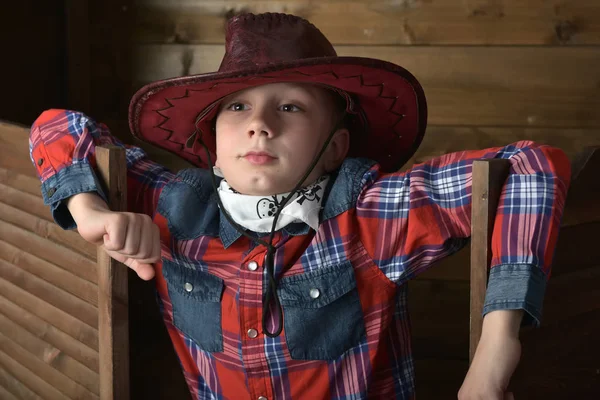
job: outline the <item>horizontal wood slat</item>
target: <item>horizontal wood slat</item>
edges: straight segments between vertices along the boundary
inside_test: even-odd
[[[9,355],[0,350],[0,366],[4,366],[18,381],[45,400],[69,400],[68,397],[56,389],[53,385],[49,384]]]
[[[12,170],[4,168],[0,168],[0,183],[26,193],[39,197],[41,197],[41,186],[40,182],[37,178],[25,175],[19,174]],[[23,137],[23,141],[26,141],[25,137]]]
[[[66,231],[53,222],[46,221],[19,209],[5,204],[0,203],[0,219],[6,222],[27,230],[41,237],[66,247],[72,251],[88,258],[93,262],[95,261],[97,249],[94,245],[86,241],[75,231]]]
[[[56,287],[74,295],[97,308],[97,294],[97,285],[81,278],[70,272],[26,252],[0,239],[0,259],[4,260],[48,282]]]
[[[447,45],[466,44],[473,45],[524,44],[600,44],[600,4],[594,0],[572,0],[567,2],[556,0],[501,0],[492,2],[473,0],[464,1],[446,0],[439,1],[415,0],[392,1],[340,0],[315,2],[308,0],[285,1],[281,0],[240,1],[230,0],[138,0],[135,40],[149,42],[220,43],[224,42],[224,26],[227,18],[241,12],[288,12],[308,19],[314,24],[335,44],[432,44]]]
[[[92,327],[97,329],[98,325],[98,309],[86,302],[58,288],[28,272],[12,264],[0,259],[0,277],[26,291],[36,297],[56,307]]]
[[[4,315],[37,337],[60,350],[64,353],[81,363],[91,370],[97,373],[99,369],[98,362],[98,352],[81,343],[72,337],[61,331],[57,328],[0,295],[0,313]]]
[[[600,59],[597,48],[557,48],[504,47],[500,48],[478,47],[417,47],[397,48],[380,46],[368,47],[339,46],[337,51],[341,55],[379,58],[399,64],[411,71],[422,82],[428,101],[429,125],[514,127],[515,126],[563,128],[600,127],[600,98],[596,82],[600,81]],[[142,45],[134,48],[135,77],[138,86],[145,82],[182,75],[215,71],[218,67],[224,52],[223,45]]]
[[[0,236],[4,241],[29,253],[39,258],[43,259],[69,271],[81,278],[93,283],[97,283],[96,266],[95,262],[60,245],[38,236],[33,233],[13,225],[0,220]]]
[[[7,372],[0,363],[0,388],[3,390],[0,390],[0,399],[9,399],[32,400],[40,400],[41,398],[14,377]]]
[[[1,278],[0,279],[0,293],[11,302],[18,305],[27,311],[31,313],[94,350],[98,351],[98,331],[92,327],[82,322],[61,310],[32,295],[24,290]]]
[[[50,210],[48,206],[44,205],[41,195],[36,195],[30,194],[0,183],[0,202],[27,212],[30,214],[49,222],[54,222]]]
[[[41,340],[11,320],[0,313],[0,325],[2,329],[1,333],[24,349],[39,360],[47,364],[57,371],[81,385],[94,394],[99,394],[99,387],[98,374],[64,353],[59,349]]]
[[[39,397],[27,396],[25,395],[19,399],[9,392],[5,388],[0,385],[0,399],[7,400],[24,400],[35,399],[39,399]]]
[[[6,336],[4,333],[0,332],[0,351],[12,358],[17,362],[24,366],[39,377],[45,381],[52,384],[57,389],[68,397],[73,398],[98,399],[99,397],[85,388],[85,387],[72,380],[55,369],[43,361],[35,357],[26,350]]]

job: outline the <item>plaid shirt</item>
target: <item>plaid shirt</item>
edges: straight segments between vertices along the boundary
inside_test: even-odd
[[[148,159],[141,149],[127,145],[129,210],[150,215],[161,231],[162,261],[156,264],[156,285],[162,313],[194,399],[414,399],[413,363],[411,352],[405,283],[444,257],[463,247],[470,233],[471,161],[484,158],[505,158],[511,160],[510,174],[502,192],[493,235],[493,258],[484,312],[502,309],[524,309],[530,322],[538,324],[570,175],[569,161],[561,150],[529,142],[519,142],[504,147],[444,155],[400,173],[384,174],[369,160],[347,159],[330,181],[317,233],[302,223],[291,224],[277,232],[275,262],[279,296],[283,308],[284,324],[282,335],[272,338],[261,332],[262,306],[266,283],[262,266],[266,249],[239,234],[219,212],[207,170],[187,169],[175,174]],[[56,222],[67,230],[75,225],[62,200],[80,192],[95,192],[104,196],[96,183],[94,154],[96,145],[113,144],[122,146],[105,127],[80,113],[49,109],[33,125],[30,138],[30,154],[41,180],[44,199],[51,208]]]

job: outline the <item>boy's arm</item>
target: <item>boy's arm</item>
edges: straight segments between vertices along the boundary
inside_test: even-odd
[[[449,154],[415,166],[409,172],[381,175],[375,169],[364,175],[365,187],[357,202],[357,217],[363,242],[376,263],[390,280],[402,284],[428,268],[434,262],[456,251],[465,245],[470,234],[472,165],[475,159],[508,158],[511,164],[509,175],[501,193],[492,240],[492,258],[490,276],[484,309],[485,314],[497,310],[525,310],[524,321],[538,324],[541,316],[541,306],[555,246],[570,178],[570,167],[568,159],[560,149],[525,141],[498,148]]]
[[[100,145],[116,145],[126,149],[128,185],[128,211],[153,216],[160,192],[165,183],[172,178],[172,174],[165,168],[148,160],[144,151],[137,147],[125,145],[111,135],[107,127],[91,119],[83,113],[61,110],[49,110],[42,113],[34,123],[31,129],[29,142],[30,156],[42,183],[42,193],[45,204],[50,205],[52,214],[56,222],[65,229],[73,229],[76,224],[66,205],[66,200],[76,194],[90,192],[98,194],[102,199],[106,200],[95,174],[95,148]]]

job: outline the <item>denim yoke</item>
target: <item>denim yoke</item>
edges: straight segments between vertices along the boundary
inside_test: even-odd
[[[405,296],[405,290],[398,291],[383,275],[377,273],[377,267],[356,238],[350,238],[352,251],[341,251],[339,243],[320,240],[318,231],[307,249],[285,271],[280,263],[276,263],[277,292],[283,309],[285,339],[291,358],[297,360],[335,360],[345,352],[366,340],[366,330],[357,284],[356,268],[366,269],[381,282],[371,285],[373,290],[381,290],[391,297],[399,293]],[[195,243],[219,238],[224,246],[213,251],[228,254],[227,250],[241,235],[219,211],[209,172],[199,169],[182,170],[175,180],[164,187],[156,211],[167,219],[172,241],[172,258],[163,258],[162,272],[167,284],[172,309],[174,325],[206,352],[223,352],[223,341],[221,297],[226,286],[237,288],[238,302],[244,285],[240,283],[241,273],[217,276],[208,272],[211,268],[206,261],[206,253],[201,256],[187,249],[202,247]],[[364,184],[363,177],[373,164],[370,160],[356,160],[346,163],[334,177],[326,191],[323,205],[320,231],[328,229],[329,222],[352,208]],[[280,247],[276,254],[289,251],[286,246],[296,246],[290,239],[296,237],[311,237],[310,228],[304,223],[295,223],[282,228]],[[243,266],[235,250],[226,262]],[[256,245],[250,244],[248,250],[242,253],[242,257],[254,249]],[[266,289],[266,275],[262,287]],[[397,303],[403,305],[406,301],[402,300]]]

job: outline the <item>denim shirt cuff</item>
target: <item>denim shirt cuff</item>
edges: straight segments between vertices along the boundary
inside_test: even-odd
[[[483,311],[484,315],[492,311],[501,310],[525,310],[522,325],[525,326],[531,325],[539,326],[541,318],[543,301],[547,282],[546,277],[539,267],[528,264],[502,264],[491,268]]]
[[[50,206],[52,215],[56,223],[63,229],[72,229],[76,228],[76,224],[66,206],[65,200],[74,195],[86,192],[95,192],[99,195],[106,201],[106,197],[100,185],[94,172],[89,163],[77,163],[66,167],[60,170],[42,183],[41,188],[44,204]]]

